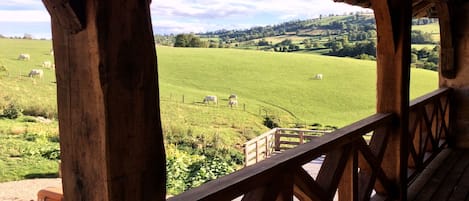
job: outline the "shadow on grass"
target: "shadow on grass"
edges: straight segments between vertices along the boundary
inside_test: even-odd
[[[58,173],[34,173],[32,174],[28,174],[24,176],[25,179],[29,179],[44,178],[57,178],[59,177]]]

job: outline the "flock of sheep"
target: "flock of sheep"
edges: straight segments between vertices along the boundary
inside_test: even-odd
[[[236,94],[231,94],[228,98],[228,104],[230,107],[237,106],[238,104],[238,98]],[[203,103],[208,104],[211,102],[215,103],[213,104],[218,104],[218,100],[217,96],[213,95],[208,95],[203,99]]]
[[[31,69],[28,75],[28,77],[34,78],[35,77],[42,78],[44,74],[44,71],[41,69]],[[54,64],[50,61],[44,61],[43,63],[42,61],[41,67],[44,68],[54,69],[55,68],[55,64]],[[29,61],[31,58],[30,54],[25,53],[21,53],[18,57],[18,60]],[[50,55],[52,55],[53,57],[53,52],[51,49]]]

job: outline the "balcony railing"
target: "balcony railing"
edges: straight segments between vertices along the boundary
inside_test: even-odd
[[[337,197],[341,200],[369,200],[373,193],[386,195],[392,199],[397,197],[399,186],[388,177],[381,165],[385,151],[396,149],[388,145],[389,138],[392,134],[392,128],[396,127],[395,115],[389,113],[385,114],[378,113],[319,138],[314,138],[309,142],[283,152],[270,158],[231,174],[210,182],[169,199],[170,201],[207,200],[293,200],[293,195],[300,200],[332,200]],[[408,159],[411,171],[410,177],[412,178],[429,163],[431,158],[446,146],[445,138],[449,133],[449,89],[440,89],[412,102],[410,110],[409,126],[410,134]],[[320,157],[325,157],[317,174],[312,174],[303,168],[303,165]]]

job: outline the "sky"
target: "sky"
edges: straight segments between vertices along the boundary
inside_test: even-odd
[[[234,29],[244,29],[255,26],[273,25],[292,20],[317,18],[319,15],[340,14],[361,11],[372,11],[370,10],[342,3],[336,3],[331,0],[152,0],[151,9],[152,21],[154,32],[159,34],[180,33],[195,33],[225,29],[229,30]],[[32,34],[34,38],[51,38],[50,27],[50,18],[41,0],[0,0],[0,34],[7,36],[23,36],[25,33]]]

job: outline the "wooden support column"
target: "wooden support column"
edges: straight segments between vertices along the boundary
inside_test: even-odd
[[[447,17],[452,26],[449,28],[443,28],[444,24],[440,21],[441,29],[450,29],[449,34],[441,35],[442,45],[443,48],[443,41],[452,41],[454,57],[454,62],[455,76],[452,80],[447,78],[441,73],[439,81],[440,81],[440,87],[448,87],[453,88],[451,95],[451,109],[450,124],[452,128],[449,139],[450,146],[461,148],[469,149],[469,2],[465,1],[450,1],[446,4],[448,7],[448,12]]]
[[[156,55],[150,16],[149,0],[42,0],[51,15],[53,40],[56,68],[60,137],[64,198],[68,201],[136,201],[165,200],[165,155],[160,121]]]
[[[399,195],[385,195],[393,199],[406,200],[407,160],[408,144],[407,146],[408,131],[409,92],[410,68],[410,40],[412,9],[411,1],[405,0],[371,0],[372,7],[374,11],[377,27],[377,35],[378,39],[377,48],[377,113],[393,112],[397,114],[398,119],[392,126],[392,134],[387,145],[387,149],[385,153],[382,166],[385,173],[399,188]],[[381,194],[385,194],[384,190],[377,185],[377,192]]]
[[[452,30],[452,23],[451,25],[452,20],[450,14],[448,3],[450,3],[446,1],[438,1],[434,3],[437,10],[439,22],[440,30],[440,55],[439,70],[441,74],[444,78],[453,79],[456,75],[456,67],[454,63],[454,52]]]

